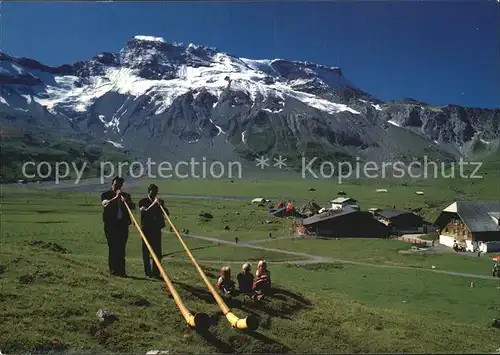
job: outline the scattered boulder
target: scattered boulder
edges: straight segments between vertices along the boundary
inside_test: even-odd
[[[225,230],[229,230],[230,228],[230,227],[226,225],[224,228]]]
[[[495,328],[500,328],[500,319],[493,319],[491,326]]]
[[[113,323],[114,322],[119,320],[119,318],[115,315],[106,310],[100,309],[99,309],[96,314],[98,318],[101,325],[106,326]]]
[[[4,273],[5,269],[5,266],[0,264],[0,275]]]
[[[308,191],[316,191],[316,189],[315,189],[311,187],[311,188],[308,189]]]
[[[213,215],[209,213],[203,212],[202,211],[199,215],[200,219],[204,221],[207,221],[213,219]]]

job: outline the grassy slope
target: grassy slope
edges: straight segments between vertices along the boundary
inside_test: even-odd
[[[67,162],[72,167],[67,179],[76,178],[76,174],[71,164],[75,164],[79,172],[84,166],[83,177],[94,177],[99,176],[99,162],[106,162],[129,161],[130,157],[125,153],[108,143],[96,142],[91,142],[64,137],[55,136],[51,133],[35,130],[23,129],[2,125],[1,130],[2,146],[0,158],[2,162],[0,170],[0,182],[11,182],[19,179],[32,180],[41,180],[40,177],[30,178],[24,176],[22,166],[24,162],[34,162],[39,163],[43,161],[51,164],[53,174],[55,170],[55,164],[59,162]],[[36,173],[36,169],[28,166],[27,172],[30,176]],[[65,173],[65,168],[61,167],[61,174]],[[48,178],[54,181],[54,174]],[[43,170],[41,174],[45,175],[47,171]]]
[[[324,206],[328,206],[331,199],[335,198],[340,190],[359,201],[362,209],[367,209],[372,207],[391,208],[395,205],[397,209],[422,207],[426,218],[431,221],[437,217],[442,209],[457,199],[482,199],[489,200],[498,198],[500,194],[500,182],[497,175],[500,170],[500,160],[485,162],[476,175],[481,175],[481,179],[461,179],[457,169],[454,179],[434,178],[414,180],[410,179],[352,179],[339,184],[336,179],[299,179],[297,174],[292,175],[286,174],[269,176],[262,172],[258,178],[225,180],[209,179],[189,180],[185,179],[169,180],[144,180],[140,185],[142,190],[146,190],[149,183],[154,182],[160,186],[160,191],[167,193],[194,195],[207,195],[240,196],[247,197],[249,201],[256,197],[278,198],[300,200],[314,200]],[[375,189],[387,189],[388,193],[377,193]],[[414,195],[418,190],[425,192],[424,196]],[[313,187],[315,191],[308,190]]]
[[[166,271],[175,282],[181,296],[192,311],[205,311],[217,321],[209,334],[198,334],[186,328],[172,300],[164,290],[161,282],[141,280],[140,240],[137,232],[132,231],[128,245],[128,272],[139,279],[112,279],[107,276],[106,246],[102,232],[98,195],[5,190],[2,201],[1,264],[5,268],[0,277],[0,317],[4,320],[0,325],[0,349],[5,353],[45,347],[53,337],[72,350],[93,349],[97,351],[144,352],[151,349],[167,349],[173,352],[281,352],[289,350],[299,352],[489,352],[499,347],[499,333],[487,324],[498,315],[499,295],[495,281],[476,281],[476,287],[472,290],[467,279],[415,270],[399,270],[345,265],[271,266],[279,292],[259,307],[239,296],[229,304],[239,316],[254,313],[260,317],[262,326],[258,333],[249,335],[230,329],[203,286],[192,265],[165,260]],[[214,215],[233,212],[238,207],[242,213],[255,208],[240,202],[228,203],[173,200],[171,204],[172,211],[182,211],[174,221],[179,229],[188,227],[202,234],[204,228],[215,235],[217,219],[195,227],[197,210],[210,208]],[[210,243],[185,238],[198,259],[251,259],[266,258],[273,261],[284,260],[284,255],[226,246],[214,246]],[[250,230],[262,217],[258,211],[237,222],[231,218],[230,229],[240,226],[243,239],[257,239],[264,230]],[[99,329],[95,313],[100,308],[108,309],[121,319],[107,328]],[[169,234],[164,240],[164,251],[174,257],[180,257],[181,245]],[[28,244],[35,239],[58,244],[70,250],[70,255]],[[359,259],[350,250],[352,246],[332,241],[336,251],[345,258]],[[214,283],[219,263],[203,265]],[[383,241],[375,241],[386,255],[397,255],[386,252],[403,245],[382,246]],[[326,250],[325,241],[312,241],[318,254]],[[284,247],[307,251],[306,245],[288,244]],[[368,247],[361,250],[361,257],[369,258]],[[456,258],[456,270],[462,266],[462,258]]]

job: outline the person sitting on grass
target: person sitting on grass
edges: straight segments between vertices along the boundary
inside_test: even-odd
[[[271,281],[270,272],[267,267],[267,263],[265,260],[261,260],[258,264],[256,274],[256,279],[253,285],[253,289],[255,293],[255,297],[260,300],[266,295],[270,294],[271,288]]]
[[[231,278],[231,270],[229,266],[225,266],[221,268],[221,275],[218,280],[216,284],[216,288],[225,294],[231,294],[234,292],[235,288],[235,284],[233,280]]]
[[[252,273],[251,272],[251,266],[249,263],[245,263],[242,268],[242,272],[240,272],[237,276],[237,278],[239,286],[239,290],[243,293],[251,293],[252,291],[252,287],[254,279],[254,277]]]

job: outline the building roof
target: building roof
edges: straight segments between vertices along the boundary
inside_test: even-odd
[[[303,219],[302,223],[305,225],[309,225],[328,220],[349,214],[355,212],[359,212],[354,209],[350,207],[344,207],[344,208],[336,210],[331,210]]]
[[[357,201],[349,197],[339,197],[335,198],[336,199],[329,201],[332,203],[343,203],[348,201],[357,202]]]
[[[377,212],[377,215],[379,215],[385,218],[389,219],[405,214],[412,214],[416,215],[415,213],[408,211],[389,210],[383,210]]]
[[[457,201],[444,209],[443,212],[457,213],[461,219],[471,232],[500,232],[500,227],[491,216],[500,215],[500,201]]]

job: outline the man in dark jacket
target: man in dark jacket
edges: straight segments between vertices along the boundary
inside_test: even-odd
[[[108,246],[108,261],[110,274],[114,276],[126,277],[125,257],[126,251],[126,245],[129,233],[129,226],[131,223],[131,218],[126,208],[125,203],[131,210],[135,210],[135,205],[132,200],[130,195],[121,191],[124,182],[124,178],[116,176],[112,181],[111,189],[102,193],[101,198],[102,205],[104,209],[103,214],[104,230]]]
[[[141,226],[145,236],[158,259],[161,261],[162,255],[162,241],[161,236],[162,230],[165,226],[165,219],[160,206],[164,208],[168,216],[169,212],[165,205],[163,200],[157,198],[158,192],[158,186],[151,184],[148,188],[148,197],[140,200],[139,205],[141,213]],[[146,276],[149,277],[160,278],[160,273],[157,265],[151,258],[149,250],[143,240],[142,249],[144,268]]]
[[[251,293],[254,280],[254,276],[251,272],[251,266],[249,263],[245,263],[242,268],[242,272],[240,272],[237,276],[240,291],[243,293]]]

